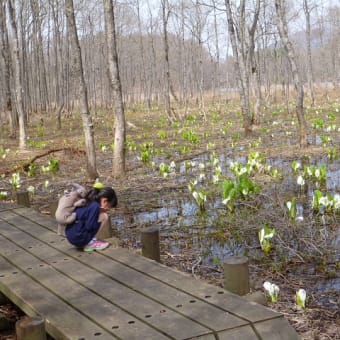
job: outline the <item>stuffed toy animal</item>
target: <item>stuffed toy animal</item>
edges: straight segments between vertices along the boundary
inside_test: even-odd
[[[55,215],[56,220],[58,223],[58,234],[61,234],[61,226],[65,226],[65,225],[73,223],[75,221],[76,217],[75,209],[78,207],[85,206],[87,202],[86,198],[88,191],[82,186],[76,183],[73,183],[71,191],[67,192],[60,198],[58,202],[58,206]]]

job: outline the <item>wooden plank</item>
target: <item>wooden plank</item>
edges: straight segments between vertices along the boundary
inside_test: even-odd
[[[168,308],[198,322],[208,328],[217,332],[247,324],[248,322],[234,316],[227,312],[215,307],[208,303],[199,299],[194,298],[190,295],[152,278],[140,272],[127,267],[118,262],[114,262],[106,256],[102,256],[100,260],[92,254],[77,253],[77,260],[93,267],[107,274],[113,279],[130,288],[154,300],[159,302]],[[43,240],[45,236],[44,233],[39,233],[40,227],[32,222],[32,226],[27,230],[34,235],[38,236]],[[8,220],[24,230],[19,217],[11,216]],[[68,253],[70,246],[64,243],[56,243],[55,247]],[[103,254],[108,254],[110,250],[106,250]],[[192,284],[197,284],[193,279]],[[73,256],[74,252],[68,254]],[[51,236],[49,235],[48,241]]]
[[[18,207],[20,208],[13,209],[12,212],[13,214],[21,216],[26,218],[26,219],[36,223],[39,224],[45,228],[51,230],[49,231],[57,232],[57,223],[54,217],[49,215],[45,215],[41,214],[37,211],[30,208],[24,207]]]
[[[26,275],[16,267],[11,264],[0,255],[0,291],[24,311],[28,316],[42,315],[46,320],[46,329],[49,334],[56,339],[64,340],[69,339],[98,339],[102,340],[107,339],[114,339],[115,337],[107,332],[96,324],[80,313],[75,310],[48,290],[43,287],[38,283]]]
[[[248,301],[241,297],[231,293],[223,289],[209,284],[202,281],[198,284],[194,284],[195,280],[186,274],[159,264],[146,258],[140,256],[136,256],[124,249],[109,249],[106,255],[124,265],[144,273],[155,279],[164,282],[170,286],[192,295],[195,298],[200,299],[216,306],[230,313],[250,322],[255,322],[283,317],[282,315],[256,303]]]
[[[1,202],[0,200],[0,212],[7,210],[11,210],[19,207],[18,206],[15,202]]]
[[[144,318],[164,333],[169,333],[173,338],[182,339],[209,333],[210,331],[176,313],[167,310],[162,306],[116,283],[99,273],[80,264],[43,243],[38,247],[31,249],[38,257],[32,255],[17,246],[22,242],[27,245],[27,239],[35,240],[28,235],[23,234],[21,239],[14,244],[0,236],[1,251],[4,255],[9,257],[11,261],[24,270],[42,284],[50,289],[57,295],[62,296],[69,303],[97,322],[103,325],[108,329],[114,328],[114,334],[122,338],[138,339],[142,333],[146,338],[155,339],[161,339],[165,337],[144,325]],[[139,315],[140,321],[129,314],[124,315],[117,309],[117,299],[124,308],[129,302],[131,311]],[[6,237],[10,237],[13,228],[9,227],[0,230]],[[107,301],[116,303],[108,306]],[[136,306],[139,306],[139,313],[136,313]],[[112,317],[116,322],[112,326]],[[133,331],[138,328],[137,334]],[[70,275],[65,277],[64,273]]]
[[[286,339],[293,340],[297,340],[301,339],[301,338],[285,318],[280,318],[280,319],[265,321],[253,324],[261,339],[266,340],[282,340]]]
[[[221,340],[254,340],[259,339],[263,340],[264,339],[258,337],[258,336],[254,331],[252,327],[248,325],[249,326],[244,326],[242,327],[229,330],[218,333],[218,339]]]

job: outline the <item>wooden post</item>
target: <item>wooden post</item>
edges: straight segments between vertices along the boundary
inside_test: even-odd
[[[45,321],[42,317],[38,316],[34,316],[36,317],[26,317],[16,322],[16,339],[19,340],[46,340]]]
[[[113,236],[110,215],[108,215],[108,219],[101,230],[97,233],[96,237],[100,239],[107,239],[112,237]]]
[[[16,194],[17,204],[20,205],[28,207],[30,207],[29,191],[23,191],[21,192],[17,192]]]
[[[249,279],[248,258],[243,256],[233,256],[228,258],[224,262],[224,288],[229,291],[236,294],[241,295],[241,296],[246,294],[250,292],[249,285]]]
[[[160,255],[159,234],[159,229],[156,227],[148,227],[150,228],[146,228],[142,229],[141,233],[142,251],[142,255],[155,261],[160,262]]]

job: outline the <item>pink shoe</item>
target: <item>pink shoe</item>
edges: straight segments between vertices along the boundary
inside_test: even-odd
[[[101,241],[96,239],[92,239],[89,244],[85,246],[83,250],[86,252],[90,252],[98,250],[103,250],[110,246],[110,244],[109,242]]]

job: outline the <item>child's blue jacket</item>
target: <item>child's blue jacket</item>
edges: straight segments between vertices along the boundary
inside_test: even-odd
[[[77,247],[81,248],[88,244],[97,233],[100,226],[100,222],[98,222],[100,207],[99,202],[94,201],[86,206],[77,208],[75,211],[76,213],[76,219],[73,223],[66,226],[65,233],[68,240],[71,244]]]

